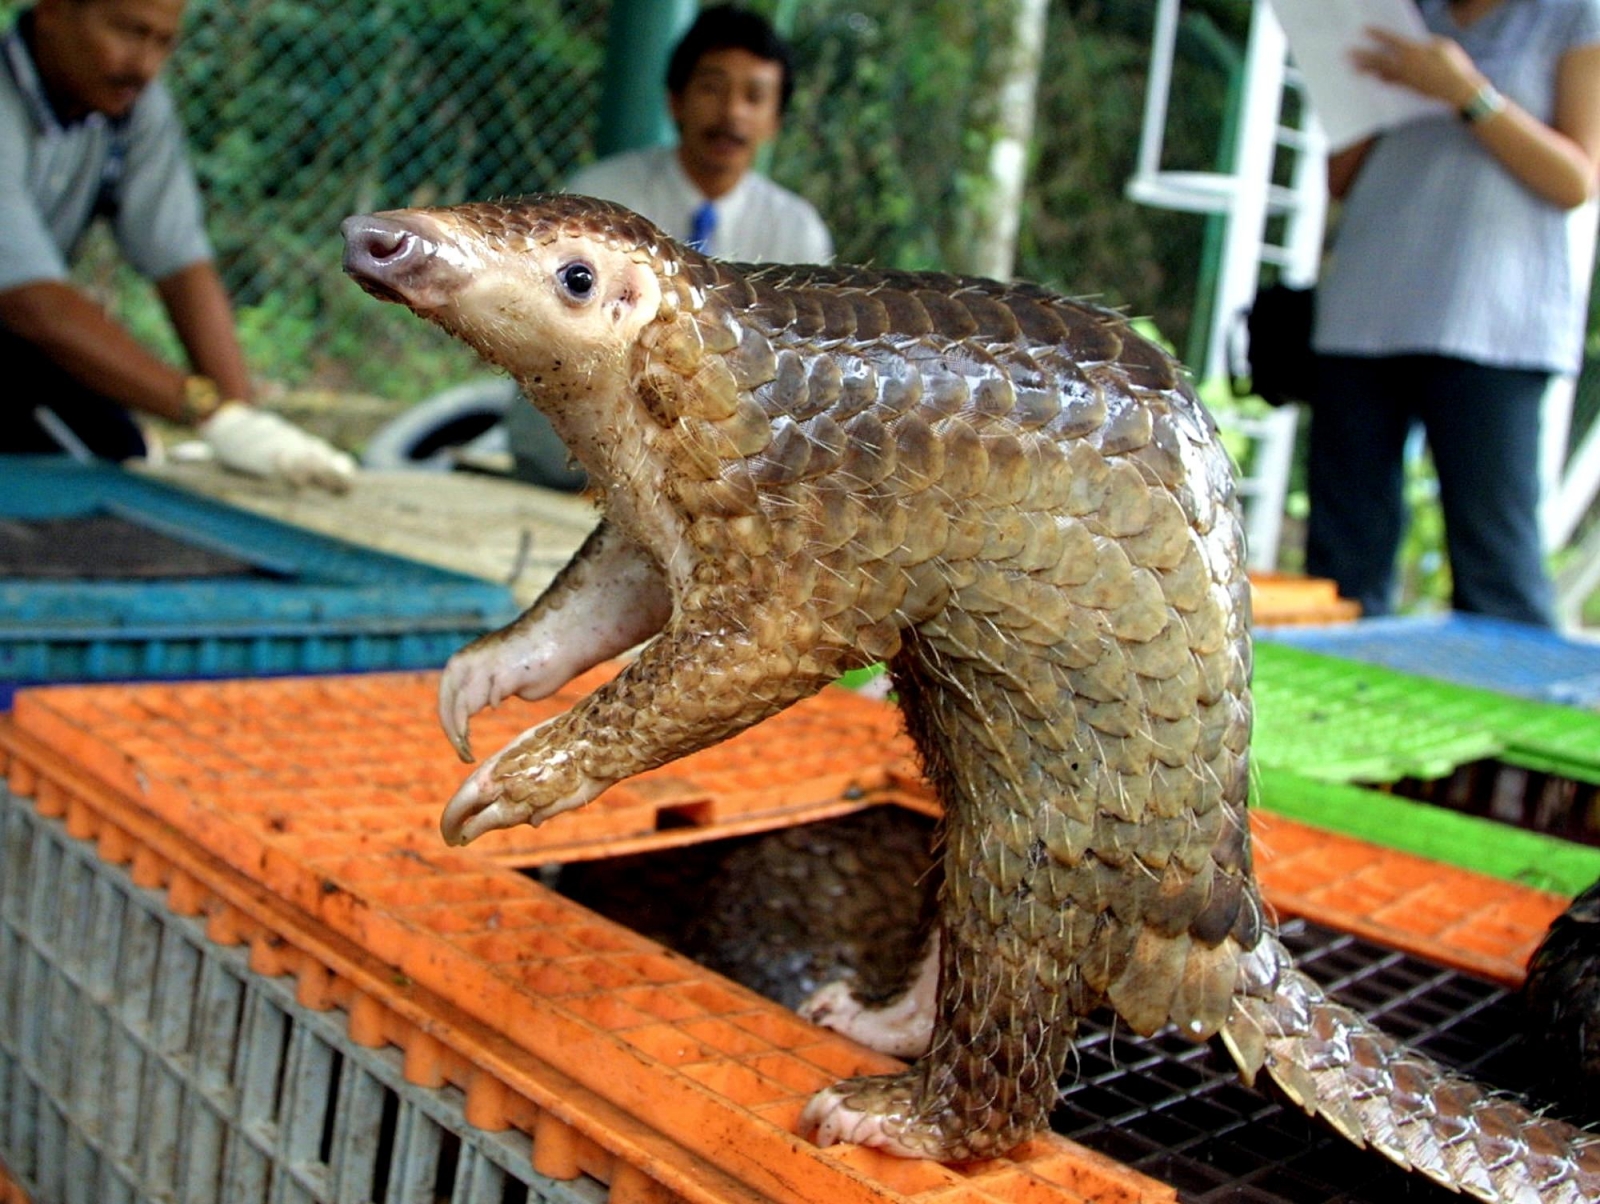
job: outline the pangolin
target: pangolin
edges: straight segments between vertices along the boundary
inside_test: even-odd
[[[648,640],[612,681],[477,766],[442,813],[450,843],[582,806],[614,783],[737,734],[859,666],[886,660],[912,737],[945,812],[932,1022],[902,1027],[906,1046],[927,1048],[905,1073],[843,1081],[814,1098],[801,1122],[820,1142],[855,1141],[907,1156],[959,1161],[1002,1153],[1046,1125],[1079,1017],[1106,1003],[1144,1035],[1170,1023],[1196,1041],[1219,1037],[1249,1082],[1264,1073],[1294,1101],[1351,1139],[1484,1201],[1600,1199],[1600,1140],[1449,1075],[1330,1000],[1293,963],[1262,917],[1245,814],[1251,726],[1249,596],[1231,465],[1178,364],[1115,312],[1026,284],[856,267],[725,264],[687,249],[629,210],[577,195],[540,195],[507,202],[395,211],[346,219],[344,268],[374,296],[407,305],[510,373],[555,426],[603,496],[603,520],[541,598],[518,619],[452,656],[440,681],[439,717],[464,760],[470,715],[511,695],[545,697],[584,669]]]

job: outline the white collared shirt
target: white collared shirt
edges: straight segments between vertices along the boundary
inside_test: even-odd
[[[740,262],[825,263],[832,259],[833,247],[829,232],[814,207],[801,197],[753,171],[747,172],[731,192],[713,202],[717,216],[707,253],[721,259]],[[689,240],[694,212],[707,200],[682,169],[675,147],[653,147],[616,154],[580,170],[570,180],[565,191],[612,201],[638,212],[681,243]]]

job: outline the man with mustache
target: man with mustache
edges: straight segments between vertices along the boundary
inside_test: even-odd
[[[759,150],[777,135],[794,86],[790,50],[763,16],[726,3],[703,10],[673,50],[666,75],[669,109],[679,134],[678,146],[636,149],[608,157],[575,173],[565,190],[620,203],[650,219],[670,235],[715,257],[742,262],[829,262],[834,250],[828,229],[811,203],[752,169]],[[561,490],[580,490],[587,479],[540,410],[521,401],[507,410],[507,435],[519,479]]]
[[[251,386],[225,289],[212,261],[201,205],[173,101],[157,76],[178,41],[185,0],[38,0],[0,41],[0,355],[12,384],[0,390],[0,453],[85,453],[119,462],[146,454],[146,441],[130,410],[193,426],[225,466],[256,475],[343,491],[354,472],[350,457],[276,416],[250,405]],[[107,217],[122,255],[154,285],[190,362],[181,368],[152,353],[71,280],[68,264],[95,217]]]
[[[806,200],[752,170],[758,151],[778,134],[793,87],[790,50],[763,17],[730,4],[704,9],[673,51],[666,76],[669,109],[680,138],[677,147],[633,150],[612,156],[576,173],[567,190],[614,201],[643,214],[669,234],[720,258],[749,262],[825,262],[832,257],[832,240],[818,213]]]

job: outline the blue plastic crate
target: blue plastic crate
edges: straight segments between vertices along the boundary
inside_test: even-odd
[[[69,519],[106,514],[248,564],[252,572],[150,581],[0,577],[0,707],[20,686],[43,683],[342,672],[437,667],[462,644],[509,621],[518,611],[509,588],[325,537],[105,465],[85,465],[53,457],[0,457],[0,521]]]
[[[1453,612],[1446,615],[1387,617],[1329,626],[1287,627],[1258,632],[1258,637],[1329,655],[1531,699],[1593,708],[1600,705],[1600,645],[1574,641],[1549,630],[1525,624]]]

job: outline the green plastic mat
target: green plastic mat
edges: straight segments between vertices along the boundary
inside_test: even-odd
[[[1437,778],[1466,763],[1487,759],[1600,785],[1600,713],[1513,697],[1267,642],[1256,645],[1254,685],[1256,720],[1253,753],[1257,765],[1328,782],[1392,782],[1406,777]]]

